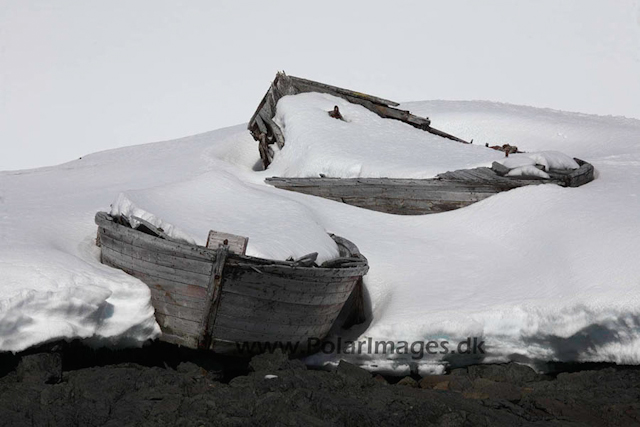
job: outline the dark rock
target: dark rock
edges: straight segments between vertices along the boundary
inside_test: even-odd
[[[478,378],[473,381],[473,387],[462,394],[467,398],[478,399],[495,399],[506,400],[512,402],[516,402],[522,399],[522,393],[520,388],[510,383],[493,381],[483,378]]]
[[[376,374],[373,379],[377,382],[383,384],[388,384],[387,380],[381,375],[380,374]]]
[[[400,380],[396,385],[402,386],[406,386],[416,388],[418,388],[418,382],[414,379],[408,376]]]
[[[274,372],[279,370],[292,369],[306,369],[306,365],[301,361],[297,359],[290,360],[288,355],[284,353],[280,349],[276,349],[273,353],[264,353],[253,357],[250,362],[249,365],[252,370],[256,372],[267,372],[265,373]]]
[[[528,375],[511,375],[507,366],[500,366],[498,377],[493,369],[462,369],[451,375],[425,377],[420,382],[423,388],[390,386],[359,367],[343,362],[332,372],[298,369],[297,362],[282,358],[256,358],[254,372],[237,376],[228,383],[209,381],[205,355],[197,358],[181,358],[163,368],[158,363],[148,366],[131,362],[64,371],[64,381],[46,385],[44,376],[28,376],[35,372],[48,372],[48,367],[55,364],[47,357],[23,358],[19,382],[16,368],[0,379],[0,425],[70,425],[118,427],[122,425],[183,426],[215,425],[230,426],[273,425],[278,426],[296,425],[329,426],[392,425],[487,426],[599,425],[622,426],[640,425],[640,369],[629,367],[578,372],[530,381]],[[265,379],[267,374],[278,375],[273,379]],[[515,384],[526,380],[526,385]]]
[[[473,383],[469,377],[460,375],[452,375],[449,380],[448,387],[449,391],[462,392],[467,391],[473,387]]]
[[[427,375],[420,380],[419,383],[420,388],[427,389],[433,389],[437,385],[445,382],[448,383],[451,376],[449,375]]]
[[[375,382],[372,377],[371,373],[357,366],[343,360],[342,359],[339,363],[335,373],[339,376],[347,380],[349,384],[358,386],[362,387],[369,386],[373,385]]]
[[[62,359],[60,353],[40,353],[36,354],[23,356],[17,368],[17,375],[18,381],[25,382],[30,382],[50,384],[55,384],[62,381]]]
[[[190,362],[182,362],[177,366],[176,371],[180,373],[190,375],[194,377],[200,376],[204,376],[206,371],[194,363]]]
[[[529,382],[535,381],[540,379],[537,373],[530,367],[512,362],[512,363],[493,365],[477,365],[469,366],[467,369],[468,376],[473,379],[482,378],[500,382],[510,382],[516,384],[523,384]]]

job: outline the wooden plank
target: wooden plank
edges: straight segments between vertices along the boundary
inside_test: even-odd
[[[224,271],[223,272],[229,248],[225,243],[218,246],[218,255],[209,284],[207,291],[207,296],[206,300],[205,313],[201,320],[199,335],[199,346],[203,349],[208,349],[211,343],[211,332],[215,324],[223,281]]]
[[[195,309],[173,304],[155,299],[151,299],[156,313],[160,313],[169,316],[196,322],[201,322],[204,317],[205,310],[201,309]]]
[[[158,301],[164,303],[168,303],[201,311],[204,311],[205,307],[205,302],[204,298],[198,297],[193,297],[169,292],[150,286],[150,289],[153,301]]]
[[[283,78],[287,78],[291,80],[293,85],[297,87],[308,86],[312,88],[314,92],[334,93],[336,96],[347,95],[351,97],[362,99],[377,104],[387,106],[398,106],[399,104],[395,102],[374,96],[330,85],[309,80],[293,76],[288,76],[278,73],[281,79]]]
[[[159,265],[126,255],[118,251],[108,247],[102,244],[102,256],[107,258],[115,262],[120,266],[146,274],[172,281],[182,283],[199,286],[206,288],[208,284],[210,276],[202,274],[172,268]]]
[[[216,327],[213,334],[214,338],[223,340],[242,343],[245,342],[290,342],[294,343],[299,342],[306,345],[309,338],[317,338],[321,339],[325,337],[330,327],[325,330],[321,330],[312,335],[300,334],[291,335],[277,334],[266,332],[259,332],[247,331],[230,328]]]
[[[148,235],[124,226],[117,224],[110,220],[108,214],[99,211],[96,215],[96,223],[99,227],[99,234],[105,234],[114,239],[136,246],[149,249],[156,252],[169,254],[173,256],[201,260],[206,260],[215,261],[216,251],[202,247],[167,241],[160,238]]]
[[[294,278],[286,277],[280,277],[268,274],[260,273],[252,269],[233,269],[233,271],[226,270],[225,280],[231,280],[258,287],[270,287],[284,291],[301,292],[317,295],[324,295],[328,293],[340,293],[351,290],[356,279],[352,277],[340,278],[328,280],[324,279],[320,280],[309,280],[305,277]]]
[[[101,239],[105,246],[111,249],[116,250],[129,257],[140,259],[147,262],[170,268],[207,275],[210,275],[214,264],[209,260],[197,260],[160,252],[156,252],[148,248],[143,248],[120,241],[116,240],[105,234]]]
[[[200,322],[198,322],[181,319],[160,313],[156,313],[156,319],[163,332],[170,335],[175,335],[185,337],[196,337],[198,334]]]
[[[231,314],[235,312],[242,313],[254,312],[269,313],[277,317],[281,315],[294,317],[319,316],[332,315],[340,310],[343,304],[341,302],[325,305],[313,305],[294,303],[289,303],[269,300],[259,299],[248,296],[222,292],[220,299],[219,311],[227,314]]]
[[[585,184],[589,182],[593,181],[595,171],[594,167],[590,164],[579,159],[575,158],[575,159],[581,167],[570,174],[569,173],[567,185],[569,187],[577,187]]]
[[[304,292],[295,292],[288,290],[284,290],[273,287],[263,287],[256,285],[248,284],[238,281],[226,280],[221,293],[231,293],[265,300],[312,305],[326,305],[340,303],[344,303],[353,289],[344,292],[334,293],[329,293],[322,295],[316,295]]]
[[[500,163],[494,161],[492,164],[491,169],[495,171],[498,175],[503,176],[504,176],[508,173],[510,169]]]
[[[264,324],[283,325],[302,325],[306,326],[319,325],[323,325],[334,322],[340,311],[341,307],[334,308],[333,313],[323,314],[315,314],[311,308],[307,313],[300,313],[296,314],[288,313],[277,313],[265,310],[261,311],[257,311],[249,309],[236,308],[232,309],[227,305],[223,307],[222,302],[217,315],[218,317],[216,324],[225,325],[219,322],[224,318]],[[230,321],[226,321],[226,325]]]
[[[206,247],[210,249],[218,249],[219,245],[227,245],[229,252],[241,255],[245,255],[249,238],[237,235],[211,230],[208,235]]]
[[[162,229],[157,227],[149,222],[139,217],[135,216],[131,216],[131,217],[127,219],[129,223],[138,222],[139,225],[134,228],[137,229],[142,225],[155,235],[165,240],[172,241],[173,239],[165,233]]]
[[[197,347],[197,339],[193,337],[173,335],[168,333],[163,333],[160,338],[160,340],[168,343],[189,348],[196,349]]]
[[[281,129],[271,118],[267,117],[263,117],[265,123],[267,127],[271,133],[274,137],[277,145],[278,145],[279,149],[283,148],[285,144],[285,139]]]
[[[354,243],[347,239],[337,235],[331,234],[332,239],[334,240],[341,250],[341,256],[346,257],[353,257],[360,258],[366,261],[366,257],[362,256],[358,248]],[[344,251],[342,250],[344,247]]]
[[[274,281],[279,277],[297,280],[332,280],[340,278],[357,277],[362,275],[368,271],[368,266],[365,259],[354,258],[354,262],[362,264],[358,267],[342,268],[293,267],[279,264],[262,264],[254,262],[250,259],[236,259],[229,257],[227,261],[227,266],[248,270],[249,269],[261,273],[274,275]]]
[[[214,329],[214,336],[220,337],[217,331],[221,329],[235,329],[239,331],[243,331],[268,335],[292,335],[299,336],[303,335],[310,336],[317,336],[329,330],[334,322],[335,318],[325,319],[322,324],[314,324],[278,323],[270,322],[269,319],[247,319],[219,314]]]
[[[151,288],[172,295],[182,295],[186,297],[199,298],[204,300],[206,296],[206,288],[198,286],[177,282],[160,277],[158,277],[148,273],[143,273],[132,268],[125,266],[118,260],[114,260],[103,254],[101,258],[103,263],[106,265],[120,269],[126,273],[131,275],[141,280]]]
[[[450,186],[443,182],[442,186],[427,190],[418,188],[407,188],[399,186],[395,188],[385,187],[369,187],[365,186],[353,188],[337,186],[333,188],[315,188],[303,187],[283,188],[289,190],[319,196],[336,198],[340,200],[348,198],[370,198],[390,200],[443,201],[463,201],[473,199],[475,194],[485,194],[492,195],[501,191],[501,189],[490,186],[465,186],[461,188],[458,186]]]

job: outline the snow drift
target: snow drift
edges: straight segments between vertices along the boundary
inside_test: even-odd
[[[618,363],[640,363],[640,265],[634,260],[640,248],[640,146],[640,121],[614,117],[602,117],[483,102],[422,102],[402,106],[417,114],[428,115],[439,128],[475,141],[473,147],[452,142],[444,149],[426,133],[408,127],[400,132],[392,121],[379,121],[347,105],[338,104],[351,125],[370,130],[365,141],[333,139],[328,127],[343,124],[326,116],[305,136],[301,123],[313,123],[340,101],[322,96],[309,96],[296,119],[286,105],[279,114],[289,141],[268,171],[254,172],[259,156],[254,142],[242,126],[177,140],[102,152],[57,167],[0,173],[0,350],[17,351],[47,340],[78,337],[111,344],[136,345],[159,334],[145,285],[122,272],[99,264],[93,215],[113,203],[116,212],[132,209],[174,226],[176,234],[202,244],[210,227],[249,236],[253,254],[276,257],[319,251],[329,258],[335,253],[324,232],[337,233],[355,242],[371,264],[365,283],[373,318],[368,326],[337,332],[334,337],[414,342],[435,339],[460,340],[477,336],[486,342],[484,356],[427,355],[417,360],[410,354],[319,354],[309,359],[309,363],[322,363],[343,357],[374,369],[437,371],[446,363],[512,360],[612,361]],[[350,176],[392,176],[428,176],[451,169],[489,163],[502,156],[482,145],[512,143],[527,152],[555,150],[590,161],[597,169],[597,180],[579,188],[562,188],[552,185],[515,189],[456,211],[425,216],[403,217],[368,211],[324,199],[274,189],[263,184],[264,177],[287,174],[304,175],[321,173]],[[295,139],[308,142],[296,147]]]

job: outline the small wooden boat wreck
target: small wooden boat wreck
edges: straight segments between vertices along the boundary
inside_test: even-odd
[[[345,178],[319,177],[293,178],[277,177],[267,178],[265,182],[278,188],[317,196],[372,210],[395,214],[412,215],[437,213],[461,208],[501,192],[528,185],[555,184],[566,187],[576,187],[594,180],[594,167],[581,159],[575,159],[580,168],[571,170],[550,170],[546,172],[551,178],[543,179],[534,177],[506,176],[508,172],[501,164],[494,162],[491,168],[487,167],[446,172],[430,179],[368,178]],[[471,143],[432,127],[430,120],[396,108],[399,104],[392,101],[313,81],[278,73],[248,124],[248,128],[258,145],[264,168],[268,168],[273,159],[274,151],[270,146],[275,143],[281,150],[285,145],[284,134],[273,120],[278,100],[284,96],[307,92],[328,93],[364,107],[384,118],[398,120],[424,131],[465,144]],[[487,148],[503,151],[507,157],[511,153],[520,153],[517,147],[506,144]],[[337,107],[329,115],[339,119],[340,113]]]
[[[368,270],[368,262],[355,245],[346,239],[331,234],[340,251],[340,257],[317,266],[312,255],[296,261],[277,261],[258,258],[237,253],[228,239],[224,239],[215,249],[172,241],[162,230],[136,217],[140,225],[134,230],[126,217],[114,217],[104,212],[97,212],[95,219],[98,229],[97,243],[101,248],[101,262],[135,276],[149,286],[157,320],[162,330],[162,340],[192,348],[206,349],[222,353],[237,353],[249,349],[261,349],[251,343],[291,343],[292,352],[303,353],[308,350],[308,340],[312,338],[320,340],[325,337],[348,300],[355,298],[363,276]]]

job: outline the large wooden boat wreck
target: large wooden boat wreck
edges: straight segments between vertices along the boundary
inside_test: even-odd
[[[388,213],[410,215],[438,213],[464,207],[497,193],[528,185],[555,184],[566,187],[576,187],[594,180],[594,167],[581,159],[575,159],[580,168],[571,170],[548,170],[549,179],[519,176],[515,177],[507,176],[508,170],[495,161],[492,166],[446,172],[430,179],[368,178],[337,178],[324,176],[300,178],[271,177],[264,181],[278,188],[322,197],[360,207]],[[264,168],[268,168],[273,159],[274,151],[270,146],[275,143],[281,150],[285,145],[285,139],[282,131],[273,120],[278,100],[284,96],[307,92],[328,93],[364,107],[384,118],[397,120],[424,131],[465,144],[473,143],[433,128],[429,119],[412,114],[408,111],[397,109],[398,103],[373,96],[313,81],[278,73],[248,124],[248,128],[258,145]],[[518,152],[517,147],[507,145],[490,148],[502,150],[506,154]],[[332,117],[339,117],[339,111],[329,112]]]
[[[206,349],[224,353],[235,353],[258,349],[253,343],[290,343],[292,352],[303,353],[309,349],[309,339],[321,340],[325,337],[345,306],[357,307],[361,291],[362,276],[368,271],[368,262],[355,245],[346,239],[331,234],[340,251],[340,257],[317,266],[313,254],[296,261],[277,261],[258,258],[235,253],[228,239],[223,240],[215,249],[187,244],[172,240],[161,230],[142,220],[135,218],[139,225],[134,229],[127,218],[100,212],[94,217],[98,228],[97,242],[101,249],[101,262],[135,276],[149,286],[157,320],[162,330],[162,340],[191,348]]]

